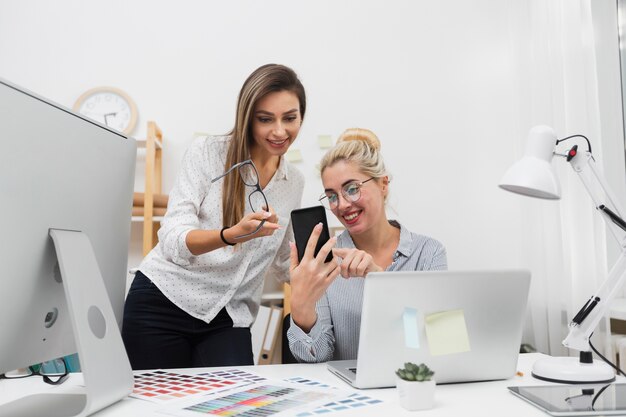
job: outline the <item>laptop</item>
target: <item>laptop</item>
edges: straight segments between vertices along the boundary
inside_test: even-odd
[[[530,272],[522,270],[494,270],[490,271],[407,271],[370,273],[365,280],[358,355],[357,360],[333,361],[326,363],[329,370],[356,388],[379,388],[396,386],[395,370],[402,368],[405,362],[424,363],[435,372],[434,378],[437,384],[506,379],[515,375],[530,282]]]

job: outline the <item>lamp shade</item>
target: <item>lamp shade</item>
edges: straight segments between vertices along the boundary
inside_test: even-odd
[[[508,191],[528,196],[546,199],[559,199],[561,195],[560,185],[551,163],[557,139],[553,130],[546,126],[537,126],[530,129],[524,157],[509,168],[498,186]]]

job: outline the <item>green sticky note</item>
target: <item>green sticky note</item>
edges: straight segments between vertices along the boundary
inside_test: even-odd
[[[303,160],[302,155],[300,150],[292,148],[293,149],[290,149],[286,152],[285,157],[289,162],[298,162]]]
[[[466,352],[471,350],[470,347],[467,329],[463,310],[459,309],[428,314],[425,318],[425,330],[430,350],[431,355],[435,356]]]
[[[318,143],[319,147],[323,149],[327,148],[331,148],[333,145],[332,141],[332,137],[329,135],[318,135],[317,140],[318,138]]]

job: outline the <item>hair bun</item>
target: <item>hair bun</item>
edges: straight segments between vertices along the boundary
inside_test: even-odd
[[[337,141],[338,144],[343,142],[354,141],[359,141],[363,142],[368,145],[371,149],[376,151],[380,150],[381,145],[380,141],[376,135],[371,131],[367,129],[361,128],[349,128],[344,131],[339,137]]]

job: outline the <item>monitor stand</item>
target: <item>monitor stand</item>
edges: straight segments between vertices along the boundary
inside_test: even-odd
[[[90,415],[120,400],[132,392],[134,381],[132,372],[116,321],[91,244],[86,234],[81,232],[56,229],[50,229],[60,268],[68,309],[85,384],[85,394],[67,394],[59,393],[30,395],[0,406],[0,417],[9,416],[14,417],[43,415],[52,417],[63,416],[81,417]]]

